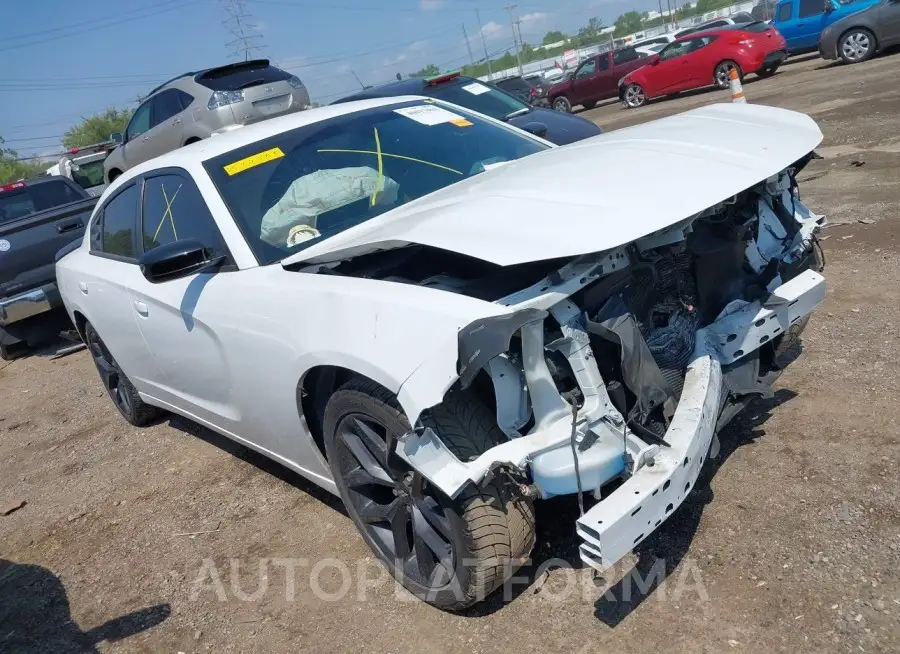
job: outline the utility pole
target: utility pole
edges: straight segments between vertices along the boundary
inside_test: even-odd
[[[231,56],[237,59],[242,57],[246,61],[250,60],[252,52],[261,50],[263,46],[257,43],[262,37],[250,21],[252,17],[247,11],[244,5],[244,0],[221,0],[226,16],[222,23],[235,38],[226,44],[226,47],[231,49]]]
[[[479,30],[482,38],[485,56],[485,60],[487,64],[489,81],[492,80],[492,71],[491,62],[489,57],[487,48],[486,44],[486,40],[480,18],[480,14],[477,8],[475,11],[479,26]]]
[[[665,16],[663,12],[662,4],[662,0],[658,0],[659,7],[659,11],[661,18],[662,22],[662,26],[666,29],[666,23]]]
[[[465,41],[470,60],[471,65],[473,66],[475,65],[475,61],[474,57],[469,40],[466,28],[464,23],[462,29],[464,36]]]
[[[512,31],[519,73],[520,76],[523,75],[523,71],[522,66],[519,49],[519,42],[517,36],[515,22],[513,18],[512,11],[518,6],[514,4],[509,4],[504,7],[508,12],[511,27]]]

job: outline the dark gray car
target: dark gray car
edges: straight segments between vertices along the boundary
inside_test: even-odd
[[[819,44],[821,58],[834,60],[840,58],[846,63],[859,63],[870,58],[883,49],[900,43],[900,0],[883,0],[879,3],[835,22],[823,31]]]

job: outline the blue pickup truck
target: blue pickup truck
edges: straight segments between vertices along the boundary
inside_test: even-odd
[[[881,0],[781,0],[776,6],[774,14],[773,24],[784,37],[790,54],[817,49],[821,35],[824,29],[834,22],[876,4]]]

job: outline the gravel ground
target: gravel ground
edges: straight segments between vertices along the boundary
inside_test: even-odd
[[[680,509],[605,579],[578,567],[573,524],[577,511],[568,498],[539,505],[539,544],[521,582],[463,615],[441,613],[395,589],[363,544],[337,501],[301,478],[187,421],[174,418],[142,430],[125,425],[106,398],[86,352],[52,360],[44,353],[0,366],[0,504],[28,503],[0,520],[0,651],[33,651],[234,652],[265,651],[613,651],[900,651],[900,407],[900,380],[895,363],[900,357],[900,225],[893,211],[900,199],[900,90],[895,81],[897,55],[852,67],[828,66],[815,57],[791,61],[773,78],[745,84],[748,100],[810,112],[823,127],[825,160],[813,162],[802,175],[805,201],[835,224],[826,231],[828,295],[806,332],[805,353],[780,380],[774,398],[758,402],[722,434],[722,449]],[[705,91],[627,112],[612,102],[584,114],[611,130],[727,98],[727,93]]]

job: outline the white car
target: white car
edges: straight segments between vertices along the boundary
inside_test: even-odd
[[[411,592],[442,609],[458,609],[484,598],[526,559],[535,542],[534,501],[557,495],[607,494],[576,522],[582,559],[601,570],[616,562],[657,528],[689,494],[722,426],[753,397],[767,395],[808,315],[825,295],[813,236],[823,220],[800,203],[792,177],[822,138],[817,125],[806,115],[763,106],[718,104],[558,148],[528,133],[454,105],[415,96],[348,103],[284,116],[173,151],[123,173],[103,195],[80,246],[56,264],[60,292],[118,410],[131,424],[144,425],[164,410],[186,416],[279,462],[341,497],[365,541]],[[648,151],[664,175],[654,177],[652,194],[644,186]]]

